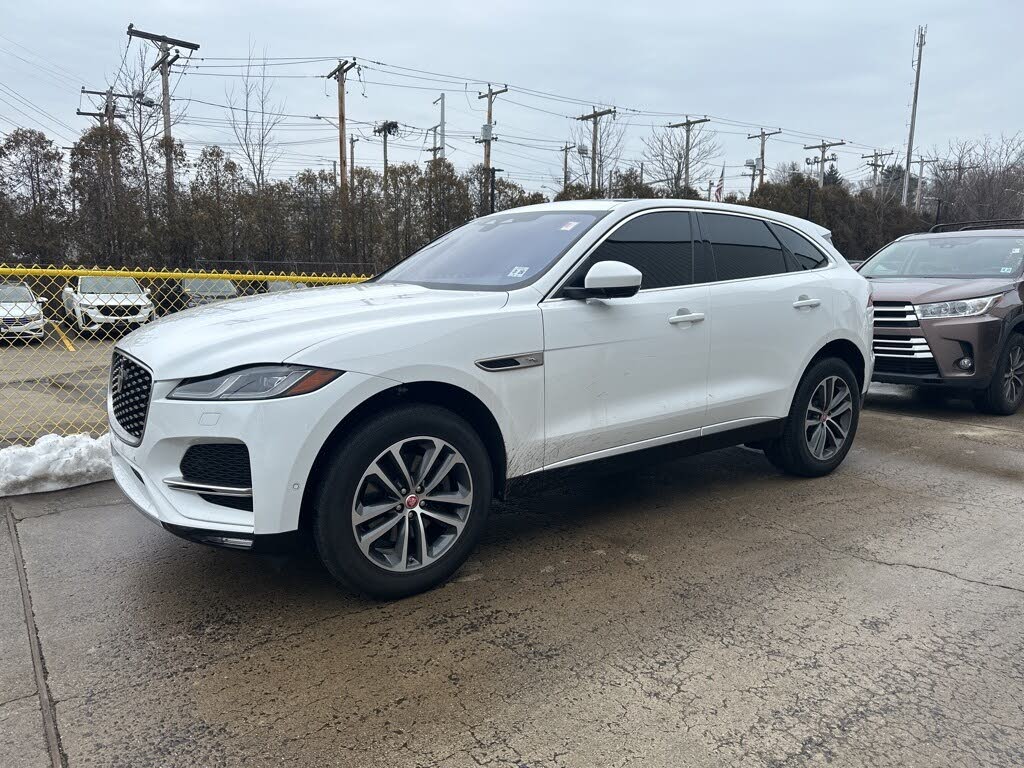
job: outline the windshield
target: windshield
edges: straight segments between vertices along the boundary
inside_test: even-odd
[[[33,297],[29,289],[22,285],[0,285],[0,302],[33,302]]]
[[[84,294],[141,294],[142,290],[137,281],[130,277],[85,276],[80,278],[79,291]]]
[[[1009,236],[964,235],[912,239],[894,242],[880,251],[860,268],[860,274],[869,278],[902,277],[992,278],[1015,278],[1020,275],[1024,257],[1024,238]]]
[[[234,295],[235,288],[232,282],[226,279],[206,278],[187,278],[182,281],[182,287],[186,292],[210,295],[227,296]]]
[[[501,214],[477,219],[440,237],[379,277],[380,282],[404,282],[444,288],[465,289],[511,289],[530,283],[549,269],[604,213],[599,211],[552,211]]]

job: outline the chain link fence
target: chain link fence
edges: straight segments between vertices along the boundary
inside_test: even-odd
[[[106,432],[106,397],[108,369],[113,346],[118,339],[139,326],[184,309],[243,296],[289,290],[304,290],[313,286],[359,282],[367,276],[329,274],[142,270],[95,268],[16,267],[0,264],[0,447],[31,443],[42,435],[99,434]]]

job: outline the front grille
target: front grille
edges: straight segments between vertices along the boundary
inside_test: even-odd
[[[106,305],[99,307],[99,313],[105,317],[123,317],[136,316],[142,311],[140,307],[132,305],[121,305]]]
[[[247,446],[241,443],[205,443],[191,446],[186,451],[180,463],[182,478],[186,481],[211,485],[239,488],[251,488],[252,482],[249,455]]]
[[[26,316],[22,316],[20,317],[6,317],[0,318],[0,325],[8,327],[18,327],[26,325],[38,318],[30,318]]]
[[[910,358],[932,358],[933,356],[926,338],[922,337],[910,337],[890,336],[875,334],[873,341],[873,351],[877,357]]]
[[[878,373],[901,374],[917,376],[938,376],[938,370],[933,358],[894,357],[876,357],[874,371]]]
[[[146,369],[127,356],[115,350],[112,360],[109,386],[111,397],[113,414],[119,426],[129,435],[140,441],[144,431],[152,389],[152,376]]]
[[[919,327],[919,321],[913,305],[906,302],[884,302],[875,301],[874,306],[874,328],[906,328]]]
[[[179,464],[183,480],[210,485],[238,488],[251,488],[252,482],[248,449],[243,443],[209,443],[190,446]],[[225,496],[210,494],[200,494],[200,498],[211,503],[240,510],[252,511],[253,507],[252,497]]]

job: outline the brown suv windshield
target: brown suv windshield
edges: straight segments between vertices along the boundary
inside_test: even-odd
[[[972,278],[1001,278],[1014,279],[1020,275],[1024,264],[1024,238],[1012,236],[945,235],[927,238],[912,238],[895,242],[880,251],[860,268],[860,273],[867,278],[903,277]]]

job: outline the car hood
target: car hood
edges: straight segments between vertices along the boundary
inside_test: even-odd
[[[86,294],[78,294],[79,300],[84,303],[108,305],[135,306],[146,306],[150,304],[148,297],[143,294],[115,293],[100,293],[96,294],[88,293]]]
[[[998,294],[1014,288],[1013,283],[1004,279],[994,278],[970,279],[944,278],[871,278],[870,282],[874,301],[903,301],[915,304],[968,299]]]
[[[146,325],[125,337],[117,346],[149,366],[157,379],[174,379],[211,374],[238,366],[256,363],[283,362],[304,349],[323,342],[359,332],[401,332],[401,327],[453,314],[466,315],[499,309],[509,300],[507,292],[437,290],[414,285],[369,283],[324,287],[239,298],[181,311]]]
[[[0,302],[0,315],[11,317],[18,317],[30,314],[34,314],[40,310],[39,304],[33,302]]]

